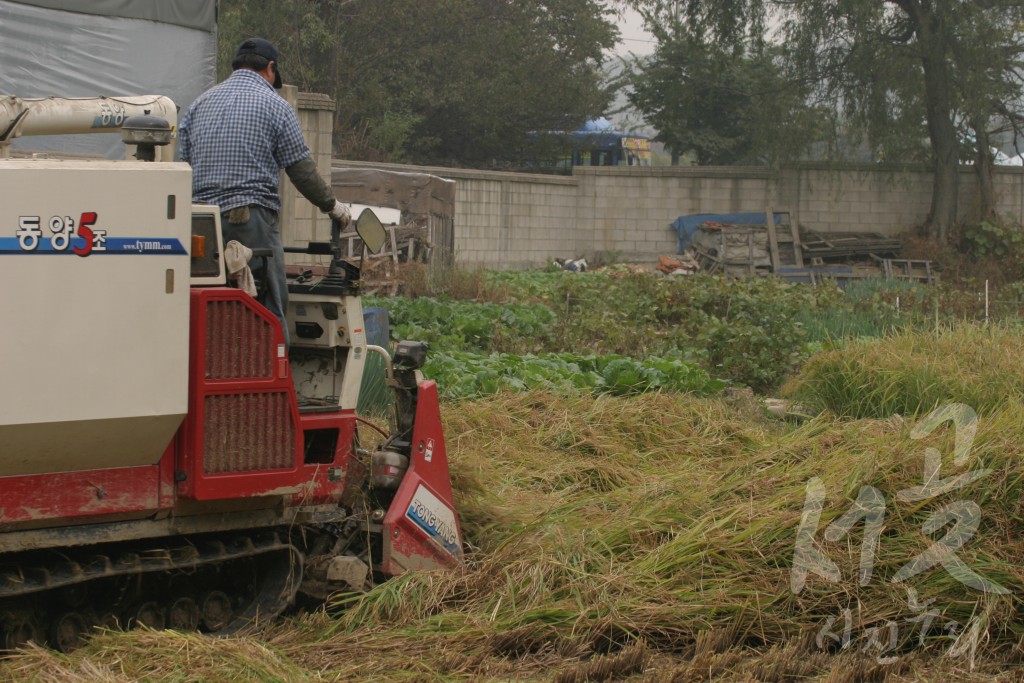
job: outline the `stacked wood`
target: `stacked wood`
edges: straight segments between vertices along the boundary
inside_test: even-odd
[[[873,277],[908,279],[928,283],[936,282],[937,277],[928,261],[910,261],[900,259],[902,246],[900,240],[877,233],[799,231],[795,225],[774,222],[778,216],[787,217],[789,212],[774,212],[769,208],[765,213],[766,222],[759,224],[702,223],[693,235],[688,250],[704,272],[720,272],[736,277],[774,273],[789,279],[816,283],[824,279],[854,279]]]
[[[878,233],[856,233],[850,232],[822,233],[811,231],[805,231],[802,236],[802,244],[805,257],[821,258],[824,262],[835,260],[848,260],[878,258],[894,258],[899,256],[902,248],[900,240],[884,236]]]
[[[772,267],[768,236],[766,225],[739,225],[710,222],[702,224],[691,240],[691,247],[704,272],[723,272],[732,276],[754,275],[760,271],[770,272]]]
[[[411,221],[401,225],[384,225],[387,236],[382,252],[371,257],[388,257],[395,263],[413,261],[428,263],[434,246],[429,240],[426,225],[415,221]],[[362,241],[354,231],[344,233],[340,236],[348,258],[358,258],[362,249]]]

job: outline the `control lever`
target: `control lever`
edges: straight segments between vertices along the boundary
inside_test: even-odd
[[[311,255],[320,255],[333,256],[336,252],[334,247],[330,242],[310,241],[306,247],[297,247],[287,246],[283,248],[286,253],[295,253]]]

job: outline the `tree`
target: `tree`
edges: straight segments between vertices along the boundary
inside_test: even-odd
[[[779,60],[780,51],[760,45],[744,46],[740,49],[705,42],[684,30],[673,36],[672,27],[659,26],[654,30],[659,44],[652,56],[637,63],[629,100],[658,131],[655,139],[670,149],[675,165],[682,154],[693,153],[698,165],[771,164],[807,149],[822,138],[820,131],[827,122],[821,111],[807,105],[808,90],[784,77]]]
[[[437,0],[427,3],[410,0],[290,0],[245,2],[224,0],[221,13],[221,55],[229,54],[246,35],[258,33],[280,44],[284,73],[291,83],[330,94],[336,99],[335,153],[354,158],[477,167],[488,167],[531,131],[576,127],[587,118],[602,113],[611,97],[602,86],[599,68],[604,49],[613,46],[618,32],[599,0],[552,0],[543,3],[502,0]]]
[[[865,131],[888,160],[893,158],[885,148],[914,152],[917,136],[928,139],[928,151],[934,172],[932,203],[926,223],[932,235],[946,241],[958,215],[957,197],[963,126],[973,117],[979,126],[986,127],[996,109],[992,101],[1009,102],[1007,90],[1021,91],[1009,81],[1010,64],[1019,57],[1019,42],[1012,39],[1021,24],[1023,10],[1019,0],[985,0],[979,3],[956,0],[701,0],[679,3],[668,0],[632,0],[653,25],[674,21],[701,40],[736,48],[764,39],[769,17],[779,26],[778,36],[794,81],[812,84],[817,102],[832,102],[841,118]]]
[[[996,220],[996,201],[993,175],[995,141],[1007,134],[1018,138],[1024,125],[1024,27],[1021,8],[1016,6],[997,12],[994,8],[987,16],[988,22],[973,22],[964,27],[964,36],[955,46],[954,60],[961,73],[958,81],[961,98],[963,137],[974,141],[973,160],[978,183],[977,221]]]

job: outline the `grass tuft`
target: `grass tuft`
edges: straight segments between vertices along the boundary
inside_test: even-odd
[[[934,333],[899,332],[887,338],[855,341],[840,349],[818,354],[808,362],[798,376],[784,387],[784,393],[802,403],[848,417],[857,418],[923,414],[943,404],[953,402],[965,403],[981,414],[991,413],[1008,400],[1020,400],[1024,395],[1024,372],[1020,360],[1024,355],[1024,338],[1018,330],[999,326],[984,327],[964,325]]]

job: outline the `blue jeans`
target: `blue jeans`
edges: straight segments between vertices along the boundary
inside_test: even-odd
[[[222,229],[225,246],[230,240],[236,240],[250,249],[272,249],[274,258],[267,259],[267,273],[263,273],[263,259],[252,258],[250,266],[257,281],[264,280],[267,286],[266,293],[261,299],[262,304],[279,319],[284,336],[286,347],[290,344],[288,325],[286,318],[288,295],[283,246],[279,229],[277,213],[266,208],[258,206],[250,206],[250,217],[248,222],[236,225],[228,223],[227,212],[222,213]]]

